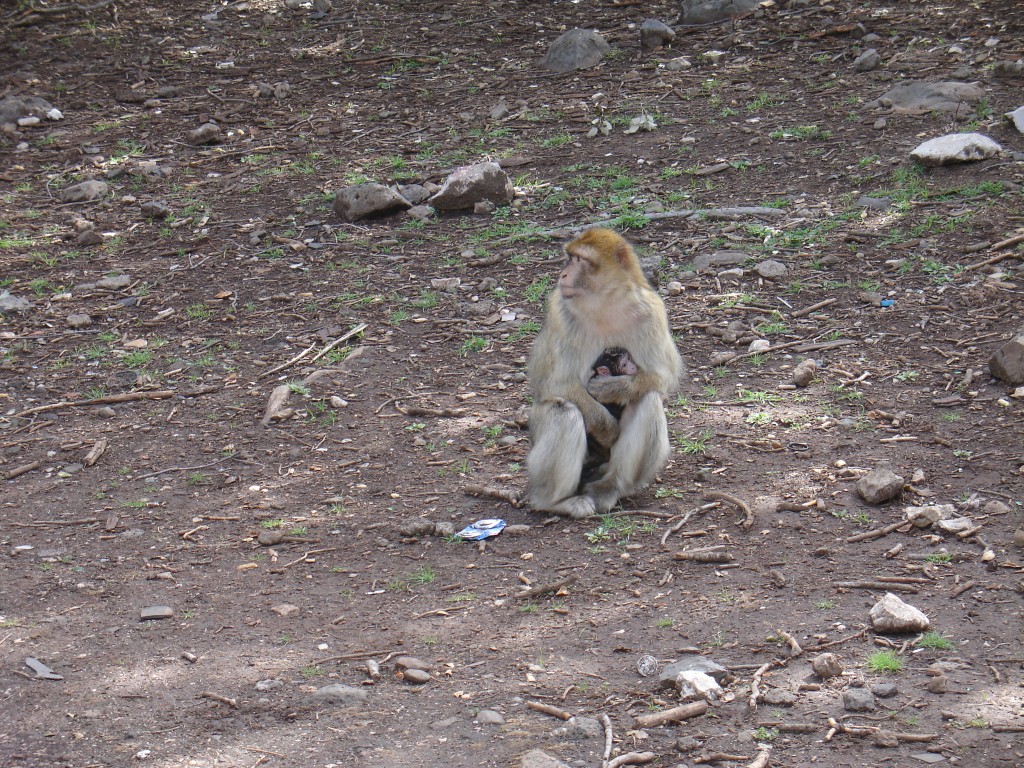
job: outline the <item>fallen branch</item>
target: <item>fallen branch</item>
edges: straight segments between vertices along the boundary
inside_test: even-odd
[[[771,667],[775,665],[776,661],[769,661],[761,665],[754,673],[752,679],[750,696],[748,700],[748,708],[752,710],[757,708],[757,704],[760,697],[760,685],[762,677]]]
[[[201,465],[178,467],[170,467],[134,477],[133,480],[141,480],[163,474],[172,472],[201,470],[215,466],[225,461],[233,459],[238,453],[233,453],[219,458],[215,461]]]
[[[211,393],[221,389],[216,385],[211,385],[189,392],[176,392],[172,390],[160,390],[124,393],[75,401],[63,401],[28,409],[13,415],[11,418],[19,418],[34,414],[67,408],[94,405],[112,404],[145,400],[152,400],[167,399],[175,396],[184,397],[193,397]]]
[[[415,417],[430,417],[457,418],[466,415],[466,409],[451,409],[445,408],[439,409],[414,406],[401,407],[396,405],[396,410],[405,415]]]
[[[855,543],[880,538],[893,532],[906,525],[911,524],[906,520],[901,520],[889,524],[880,528],[874,529],[851,536],[846,539],[846,543]]]
[[[369,326],[365,323],[361,323],[330,343],[322,350],[310,360],[310,363],[314,363],[320,359],[333,349],[339,344],[361,333]]]
[[[753,512],[749,506],[743,501],[737,497],[731,494],[720,491],[706,491],[703,495],[704,498],[710,500],[722,500],[733,504],[739,508],[744,514],[744,521],[740,524],[743,529],[748,529],[752,527],[754,520]]]
[[[10,522],[9,525],[16,527],[23,527],[30,528],[52,526],[61,526],[84,525],[92,524],[102,522],[97,518],[80,519],[63,521],[61,520],[52,520],[34,521],[25,523],[17,522]]]
[[[803,650],[796,639],[790,634],[782,630],[777,630],[777,634],[784,639],[785,639],[791,650],[791,658],[795,658],[803,653]]]
[[[578,574],[572,574],[560,580],[552,583],[538,585],[534,587],[524,590],[514,595],[514,599],[526,599],[552,593],[556,593],[563,588],[570,585],[578,579]]]
[[[317,554],[334,551],[336,548],[332,547],[330,548],[326,548],[310,550],[306,552],[301,556],[279,567],[270,570],[271,573],[278,573],[297,564],[304,562],[310,557]]]
[[[835,303],[838,299],[834,297],[820,301],[804,308],[790,313],[790,317],[797,318],[810,314],[815,311]]]
[[[766,768],[769,764],[771,746],[763,745],[759,747],[760,753],[752,762],[748,764],[746,768]]]
[[[665,547],[669,536],[679,531],[696,514],[720,506],[720,502],[712,502],[691,510],[682,516],[682,518],[670,527],[663,535],[661,539],[661,546]]]
[[[861,589],[881,591],[905,592],[915,594],[919,591],[914,585],[875,581],[849,581],[847,582],[835,582],[834,587],[838,589]]]
[[[738,755],[726,753],[716,752],[704,755],[700,755],[693,759],[693,764],[699,764],[725,762],[741,762],[751,759],[746,755]]]
[[[463,490],[466,495],[481,498],[495,498],[506,502],[516,508],[520,508],[524,505],[525,501],[517,491],[475,484],[464,486]]]
[[[631,752],[619,756],[605,764],[605,768],[619,768],[625,765],[644,764],[652,762],[658,758],[657,754],[652,752]]]
[[[600,720],[604,728],[605,741],[602,759],[602,766],[606,766],[611,754],[613,743],[613,727],[610,718],[606,713],[601,713]]]
[[[572,715],[568,712],[552,705],[534,701],[529,701],[525,704],[529,709],[552,716],[564,721],[571,719]]]
[[[200,697],[204,698],[227,705],[236,710],[239,707],[237,699],[227,697],[208,691],[204,691],[199,694]]]
[[[33,461],[35,462],[28,463],[7,471],[4,475],[4,480],[11,480],[29,472],[39,468],[42,464],[42,461]]]
[[[708,710],[709,706],[706,701],[698,701],[679,706],[663,711],[636,717],[637,726],[644,728],[653,727],[684,720],[705,714]]]

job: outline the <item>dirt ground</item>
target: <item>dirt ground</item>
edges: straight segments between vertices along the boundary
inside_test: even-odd
[[[1012,540],[1024,521],[1024,401],[988,373],[989,356],[1021,327],[1024,251],[997,244],[1023,232],[1020,154],[926,171],[907,158],[923,139],[972,128],[1019,152],[1024,140],[1001,116],[1021,105],[1023,79],[998,77],[993,63],[1024,56],[1024,12],[1016,2],[846,2],[775,5],[735,22],[681,30],[671,49],[642,54],[636,28],[647,17],[674,23],[678,8],[661,2],[339,3],[325,16],[281,2],[122,2],[25,21],[25,1],[3,6],[3,94],[44,97],[64,118],[0,134],[0,285],[33,307],[0,317],[0,766],[515,766],[534,748],[575,766],[601,766],[605,738],[555,732],[565,723],[528,702],[595,719],[607,715],[615,754],[650,751],[657,765],[750,765],[767,749],[770,766],[1024,765],[1024,553]],[[602,220],[627,233],[656,272],[688,370],[680,398],[668,404],[674,454],[654,486],[622,503],[621,514],[587,521],[554,520],[466,487],[524,490],[526,360],[569,230]],[[515,202],[490,214],[450,213],[424,223],[400,215],[345,224],[331,213],[332,192],[356,181],[439,182],[457,166],[500,159],[518,188]],[[667,664],[699,654],[730,670],[723,693],[704,716],[647,728],[637,719],[679,705],[678,696],[636,670],[644,654]],[[864,106],[901,80],[952,80],[956,71],[988,94],[965,114],[890,114]],[[537,66],[550,41],[571,26],[597,27],[613,47],[598,68],[557,76]],[[908,526],[857,541],[924,504],[953,504],[980,528],[963,538]],[[884,635],[871,630],[868,610],[890,589],[930,617],[930,634]],[[907,481],[900,499],[871,507],[854,492],[857,477],[887,461]],[[59,191],[87,178],[106,179],[110,190],[97,203],[61,204]],[[449,535],[475,520],[499,517],[514,527],[480,545]],[[896,692],[865,713],[844,709],[844,693],[891,682]],[[339,682],[366,692],[354,707],[306,701],[312,691]],[[764,215],[653,218],[644,213],[767,205]],[[748,254],[741,267],[694,271],[693,259],[727,249]],[[428,662],[432,680],[417,686],[398,673],[399,654]],[[261,424],[272,392],[282,385],[293,416]],[[846,671],[825,681],[811,671],[812,658],[832,651]],[[188,134],[210,119],[222,128],[221,144],[194,146]],[[819,368],[809,387],[792,388],[792,366],[809,357]],[[726,563],[677,559],[678,551],[717,546]],[[883,58],[877,70],[856,73],[852,60],[870,46]],[[769,258],[785,264],[785,276],[766,280],[752,267]],[[139,205],[159,200],[171,209],[166,219],[143,217]],[[633,117],[651,116],[656,130],[624,133]],[[26,658],[38,659],[62,680],[37,679]],[[764,338],[772,348],[747,356],[749,342]],[[601,118],[612,132],[586,137]]]

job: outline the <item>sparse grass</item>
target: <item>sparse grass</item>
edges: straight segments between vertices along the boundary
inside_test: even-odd
[[[875,651],[867,657],[866,664],[868,669],[875,674],[895,674],[903,670],[903,662],[901,657],[894,651],[890,649]]]
[[[772,727],[760,726],[753,731],[753,737],[755,741],[764,742],[770,742],[774,740],[779,736],[780,732],[777,728]]]
[[[415,585],[424,585],[432,583],[436,578],[436,572],[429,566],[423,566],[413,573],[409,578],[409,583]]]
[[[671,628],[674,626],[674,619],[669,617],[665,617],[657,620],[655,626],[660,629]]]
[[[478,336],[472,336],[464,341],[459,348],[459,353],[460,357],[466,357],[473,353],[477,353],[482,351],[487,348],[488,343],[486,339]]]
[[[774,131],[769,136],[774,139],[793,140],[825,140],[831,138],[831,131],[823,129],[816,125],[801,125]]]
[[[552,278],[550,275],[544,275],[531,283],[525,290],[525,296],[527,300],[532,303],[539,303],[543,301],[551,290]]]
[[[921,638],[916,644],[918,647],[936,650],[952,650],[954,646],[953,642],[940,633],[933,631],[928,631],[923,634]]]
[[[701,432],[696,436],[691,436],[675,435],[679,452],[685,455],[703,455],[707,450],[708,443],[714,436],[714,430],[708,429]]]

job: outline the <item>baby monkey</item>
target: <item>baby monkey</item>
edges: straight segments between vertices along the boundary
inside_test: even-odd
[[[627,376],[637,374],[638,370],[636,364],[630,356],[628,351],[622,348],[612,348],[604,351],[593,365],[593,376]]]

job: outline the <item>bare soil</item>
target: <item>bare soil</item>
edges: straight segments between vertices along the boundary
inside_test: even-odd
[[[1011,155],[933,171],[913,167],[907,153],[921,140],[971,127],[1018,151],[1024,142],[1000,115],[1021,105],[1021,81],[996,77],[993,62],[1022,57],[1022,10],[1016,2],[810,4],[680,33],[672,49],[641,55],[635,25],[651,16],[674,22],[674,5],[583,2],[339,3],[323,18],[269,2],[118,2],[87,12],[70,9],[21,26],[23,2],[3,11],[4,93],[45,97],[65,118],[1,135],[0,280],[35,306],[0,321],[0,679],[0,766],[513,766],[534,747],[575,765],[599,766],[604,742],[553,736],[561,721],[526,707],[531,700],[611,722],[617,751],[653,751],[659,766],[692,765],[717,752],[752,761],[768,745],[772,766],[920,765],[923,752],[974,767],[1023,763],[1022,555],[1011,539],[1022,522],[1022,401],[987,373],[988,357],[1021,326],[1021,247],[991,247],[1021,231],[1023,165]],[[580,523],[549,519],[496,497],[466,495],[471,484],[520,493],[525,485],[525,362],[568,230],[599,220],[625,230],[656,271],[690,373],[669,418],[677,453],[651,489],[623,501],[621,515]],[[462,163],[500,158],[520,190],[514,204],[488,215],[448,214],[422,225],[402,215],[347,225],[331,214],[331,192],[353,181],[437,182]],[[679,703],[635,667],[645,653],[665,663],[696,651],[729,668],[734,678],[710,713],[675,725],[639,728],[635,718]],[[863,108],[901,79],[945,80],[963,66],[989,95],[965,116],[886,114]],[[615,49],[596,70],[553,76],[537,66],[549,42],[573,25],[599,28]],[[982,527],[966,539],[908,527],[859,542],[850,538],[901,519],[908,504],[953,503]],[[868,611],[889,587],[929,615],[935,635],[886,636],[871,632]],[[518,526],[480,545],[403,529],[415,517],[457,528],[493,516]],[[901,499],[869,507],[853,491],[857,477],[885,460],[908,481]],[[368,687],[363,707],[303,706],[309,692],[334,682]],[[843,711],[844,690],[894,681],[898,692],[865,714]],[[643,218],[643,212],[773,205],[778,216]],[[693,272],[693,257],[724,249],[749,253],[741,275]],[[85,178],[108,178],[111,191],[97,203],[60,204],[58,191]],[[432,681],[414,686],[396,674],[395,653],[432,663]],[[875,747],[871,734],[830,733],[830,722],[907,734],[894,748]],[[809,660],[824,649],[838,654],[846,673],[824,682],[812,674]],[[284,385],[293,417],[261,424],[273,388]],[[731,563],[676,560],[676,551],[721,544]],[[773,350],[712,366],[712,356],[767,338]],[[187,135],[209,119],[222,126],[222,144],[195,147]],[[807,389],[785,388],[804,356],[820,363]],[[851,60],[871,45],[883,56],[877,71],[854,73]],[[755,676],[761,693],[792,692],[796,701],[750,705]],[[166,221],[143,218],[139,205],[159,199],[173,210]],[[773,282],[751,268],[771,257],[789,270]],[[557,593],[521,599],[519,591],[572,577]],[[652,115],[657,130],[625,135],[631,117]],[[63,680],[37,680],[24,659],[39,659]],[[893,650],[903,669],[878,672],[878,650]],[[279,98],[257,96],[257,84],[288,81]],[[945,693],[927,690],[938,662],[949,680]],[[861,195],[892,198],[886,211],[856,205]],[[752,526],[737,505],[705,494],[724,491],[751,507]],[[479,709],[500,711],[504,725],[478,724]],[[585,137],[599,117],[613,123],[609,136]],[[125,288],[87,287],[118,274],[130,278]],[[141,621],[142,610],[167,606],[171,618]],[[693,67],[669,72],[664,63],[685,54]],[[78,244],[80,217],[100,236]],[[66,318],[83,312],[92,324],[73,330]],[[381,663],[380,680],[366,676],[365,658]],[[501,99],[509,115],[488,116]]]

